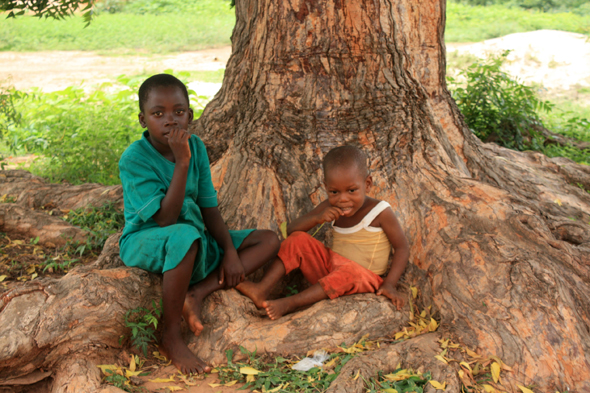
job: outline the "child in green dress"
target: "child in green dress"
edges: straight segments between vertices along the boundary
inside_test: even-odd
[[[210,371],[209,367],[192,353],[182,339],[180,325],[182,316],[196,336],[204,328],[199,318],[203,299],[217,289],[236,287],[248,275],[276,256],[280,242],[274,232],[266,230],[228,231],[217,207],[217,194],[213,187],[206,149],[200,138],[186,131],[193,118],[186,87],[181,81],[171,75],[159,74],[148,78],[139,89],[139,121],[142,127],[147,128],[142,137],[127,148],[119,162],[120,175],[123,186],[126,224],[120,240],[120,255],[125,264],[163,275],[163,331],[160,346],[163,353],[184,373],[200,373]]]

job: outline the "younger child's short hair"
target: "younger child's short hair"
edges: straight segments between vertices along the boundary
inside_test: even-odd
[[[367,158],[364,152],[360,149],[354,146],[348,145],[337,147],[327,153],[323,160],[323,165],[324,177],[326,177],[326,172],[336,167],[346,167],[354,164],[359,171],[364,177],[368,176]]]
[[[143,107],[148,98],[149,94],[154,88],[161,87],[166,87],[170,86],[177,87],[182,91],[190,106],[188,91],[184,83],[177,78],[172,75],[168,74],[157,74],[150,77],[143,82],[140,87],[138,92],[139,104],[140,111],[143,112],[144,108]]]

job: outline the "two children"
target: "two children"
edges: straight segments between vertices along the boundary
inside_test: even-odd
[[[190,351],[181,336],[180,324],[182,316],[192,331],[198,336],[203,328],[200,318],[201,306],[205,297],[217,289],[234,287],[250,298],[273,319],[320,300],[355,293],[372,292],[389,297],[399,309],[404,301],[395,290],[395,286],[406,265],[409,253],[406,238],[388,203],[365,196],[372,184],[366,165],[366,159],[360,150],[350,146],[334,149],[324,157],[324,172],[328,199],[289,225],[288,233],[292,234],[283,244],[271,267],[260,283],[244,282],[245,277],[276,256],[279,246],[277,235],[270,231],[252,230],[228,231],[217,207],[217,195],[212,183],[207,153],[204,144],[197,136],[188,134],[187,129],[193,118],[186,86],[172,75],[160,74],[148,78],[139,88],[140,124],[148,130],[123,153],[119,165],[124,194],[126,224],[120,240],[120,255],[125,264],[163,275],[163,326],[161,350],[183,373],[206,373],[211,369]],[[280,278],[295,268],[300,268],[312,286],[299,294],[285,299],[267,300],[270,292]],[[334,243],[332,251],[304,232],[327,220],[334,223]],[[390,271],[384,280],[379,275],[385,273],[392,245],[395,251]]]

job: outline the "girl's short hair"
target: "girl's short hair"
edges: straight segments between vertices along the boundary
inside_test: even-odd
[[[150,77],[143,82],[140,87],[138,92],[139,104],[140,111],[143,112],[144,108],[143,107],[145,103],[148,99],[149,94],[154,88],[161,87],[170,87],[168,86],[178,87],[183,93],[190,106],[188,91],[184,83],[177,78],[172,75],[168,74],[158,74]]]

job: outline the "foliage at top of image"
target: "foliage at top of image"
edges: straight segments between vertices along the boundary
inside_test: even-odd
[[[205,13],[211,16],[210,11],[215,8],[218,14],[225,13],[223,8],[219,7],[220,4],[225,4],[228,10],[231,3],[227,0],[156,0],[103,0],[96,3],[96,9],[97,13],[106,12],[113,14],[116,13],[126,13],[139,15],[148,14],[156,15],[167,14],[179,14],[188,13],[200,15]]]
[[[0,11],[8,12],[7,18],[12,18],[23,15],[26,13],[31,13],[35,16],[41,18],[41,17],[57,19],[62,19],[67,16],[72,16],[74,12],[81,11],[83,14],[83,18],[86,23],[90,23],[92,16],[92,8],[96,0],[61,0],[57,1],[45,0],[0,0]]]

